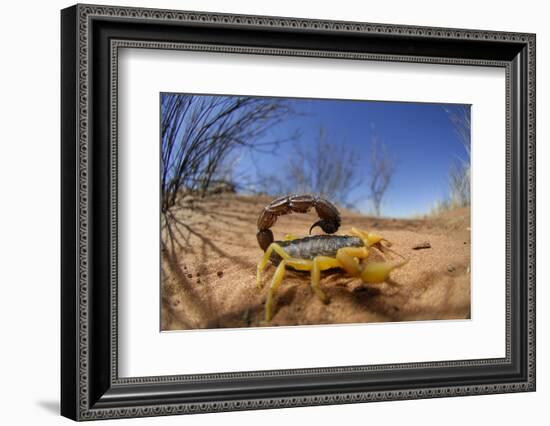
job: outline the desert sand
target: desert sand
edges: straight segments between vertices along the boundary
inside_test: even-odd
[[[259,212],[270,201],[271,197],[218,194],[203,199],[186,197],[170,210],[170,227],[164,220],[161,235],[162,268],[161,281],[161,330],[170,330],[378,322],[456,319],[470,319],[470,214],[467,208],[454,210],[437,216],[414,219],[393,219],[368,217],[341,208],[342,226],[337,234],[346,235],[352,226],[379,234],[392,242],[392,249],[409,258],[408,264],[392,272],[390,279],[381,284],[367,284],[340,271],[323,272],[320,285],[331,300],[328,304],[322,303],[311,290],[309,274],[288,270],[275,301],[273,317],[269,324],[264,322],[264,306],[268,287],[275,268],[271,265],[266,268],[261,291],[256,286],[256,266],[263,253],[256,241],[256,223]],[[272,229],[277,240],[289,233],[305,237],[311,224],[317,219],[314,212],[281,216]],[[382,260],[382,254],[374,253],[371,259]]]

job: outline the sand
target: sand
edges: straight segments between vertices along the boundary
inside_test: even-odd
[[[256,241],[256,221],[261,208],[271,201],[269,197],[222,194],[202,199],[185,198],[172,208],[170,226],[162,226],[161,329],[167,330],[350,323],[453,319],[470,318],[470,209],[458,209],[439,216],[407,220],[366,217],[348,210],[341,210],[342,224],[338,234],[346,235],[352,226],[378,233],[393,243],[392,249],[411,259],[408,264],[392,272],[390,279],[381,284],[366,284],[339,271],[322,273],[321,286],[330,299],[328,304],[322,303],[311,291],[308,274],[288,271],[276,298],[273,317],[270,323],[264,322],[264,305],[268,287],[275,268],[269,265],[265,272],[262,291],[255,286],[256,266],[263,253]],[[287,232],[305,237],[310,226],[316,219],[315,213],[282,216],[273,228],[275,239],[282,239]],[[381,254],[375,253],[371,258],[381,260]]]

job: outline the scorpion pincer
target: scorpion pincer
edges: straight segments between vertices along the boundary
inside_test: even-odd
[[[309,195],[289,195],[273,201],[261,211],[258,221],[257,239],[260,246],[265,252],[257,267],[257,286],[261,289],[261,275],[268,262],[277,266],[269,289],[265,306],[265,321],[270,322],[273,312],[273,299],[284,277],[286,268],[310,272],[312,289],[322,302],[327,303],[329,299],[319,285],[321,271],[332,269],[340,269],[366,283],[381,283],[387,279],[391,271],[406,264],[409,260],[399,255],[403,259],[399,263],[381,262],[366,262],[370,249],[375,248],[382,252],[387,251],[391,243],[377,235],[353,228],[350,235],[318,235],[299,238],[288,235],[283,241],[275,241],[271,229],[278,217],[292,212],[305,213],[314,207],[320,219],[310,227],[310,231],[318,225],[326,234],[335,234],[341,223],[341,217],[336,207],[326,199]]]

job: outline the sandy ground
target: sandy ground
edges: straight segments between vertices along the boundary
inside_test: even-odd
[[[274,267],[269,265],[264,275],[264,288],[258,291],[255,281],[256,266],[263,253],[256,241],[256,221],[261,208],[271,200],[267,197],[251,197],[223,194],[204,199],[182,201],[172,209],[173,219],[170,227],[164,226],[162,232],[162,289],[161,324],[162,330],[173,330],[206,328],[351,323],[470,318],[470,222],[469,209],[456,210],[435,218],[404,220],[371,218],[341,209],[342,225],[338,233],[344,235],[352,226],[378,233],[393,243],[392,249],[410,258],[410,262],[405,266],[392,272],[391,279],[384,283],[375,285],[363,283],[340,272],[322,273],[321,286],[330,298],[330,303],[324,304],[314,295],[309,285],[309,274],[288,271],[276,299],[273,318],[269,324],[263,323],[265,298]],[[315,213],[289,215],[280,218],[273,228],[275,239],[282,239],[286,232],[304,236],[316,218]],[[412,249],[429,241],[430,248]]]

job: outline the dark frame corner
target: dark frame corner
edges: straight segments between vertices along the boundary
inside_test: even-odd
[[[330,404],[528,391],[535,391],[535,34],[329,21],[86,5],[77,5],[61,11],[61,114],[62,210],[61,355],[61,414],[75,420],[145,416]],[[112,269],[116,237],[116,146],[116,50],[123,46],[169,49],[196,49],[279,55],[315,56],[350,59],[493,66],[506,68],[507,112],[507,352],[506,358],[377,366],[331,367],[320,369],[249,372],[194,376],[151,377],[120,379],[117,372],[116,283]]]

